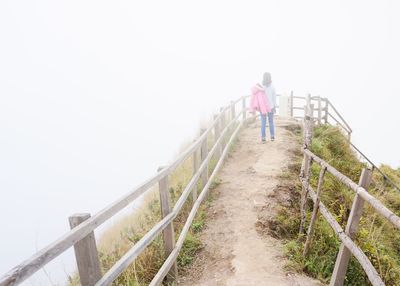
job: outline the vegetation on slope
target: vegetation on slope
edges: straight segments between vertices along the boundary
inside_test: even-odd
[[[161,214],[158,187],[154,185],[154,188],[148,193],[139,209],[135,210],[132,214],[125,217],[105,232],[99,240],[98,247],[102,272],[105,273],[138,241],[161,219]],[[156,238],[134,262],[114,281],[113,285],[126,285],[133,286],[148,285],[156,274],[166,259],[163,244],[162,234]],[[203,246],[200,240],[200,233],[204,226],[207,216],[207,209],[214,198],[211,190],[218,185],[218,179],[212,183],[210,189],[210,194],[207,199],[200,207],[189,231],[177,260],[179,272],[184,271],[192,262],[196,254]],[[193,158],[192,156],[187,159],[179,166],[175,170],[169,177],[169,188],[172,207],[176,203],[193,174]],[[175,238],[177,239],[185,223],[193,203],[191,195],[174,221]],[[79,285],[79,275],[76,273],[69,277],[69,286]],[[215,167],[217,162],[216,156],[212,157],[209,163],[209,174],[211,174]],[[210,150],[214,142],[213,136],[210,132],[207,142]],[[230,134],[226,134],[225,141],[229,138]],[[200,181],[198,187],[200,192],[201,186]]]
[[[317,278],[324,282],[328,282],[332,274],[340,243],[335,234],[321,216],[318,217],[310,251],[307,257],[303,258],[302,254],[304,242],[304,236],[299,237],[298,233],[300,221],[300,201],[301,187],[298,177],[300,171],[302,156],[301,152],[294,152],[294,163],[289,168],[289,172],[281,177],[286,190],[290,195],[290,204],[281,204],[273,224],[269,223],[271,233],[277,237],[285,239],[287,254],[291,262],[289,266],[292,270],[304,271],[313,277]],[[400,233],[393,226],[366,204],[360,224],[356,242],[372,262],[386,285],[400,285]],[[357,183],[364,165],[350,147],[346,139],[337,128],[325,125],[315,128],[313,136],[312,151]],[[321,199],[344,229],[349,216],[354,197],[354,193],[337,180],[327,173],[323,187]],[[385,182],[383,178],[378,172],[374,172],[373,180],[368,192],[380,199],[382,203],[400,216],[400,193]],[[370,285],[367,277],[358,262],[352,257],[345,281],[345,285]],[[400,185],[400,169],[395,170],[387,166],[381,166],[382,170],[396,183]],[[313,163],[311,178],[311,185],[316,189],[320,167]],[[308,200],[307,224],[309,222],[313,204]],[[297,130],[299,145],[302,141],[301,132]],[[282,190],[282,186],[278,189]]]

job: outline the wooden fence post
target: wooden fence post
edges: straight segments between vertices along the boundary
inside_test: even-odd
[[[201,145],[201,162],[205,162],[204,161],[208,154],[208,147],[207,140],[208,142],[208,137],[206,136],[202,142]],[[208,178],[208,165],[206,169],[205,167],[201,177],[202,179],[202,189],[207,184]],[[201,134],[204,134],[206,131],[206,129],[201,129]]]
[[[86,237],[74,244],[74,249],[80,280],[81,286],[92,286],[96,284],[96,282],[100,280],[102,276],[100,266],[94,232],[92,232],[86,236]],[[86,213],[81,213],[79,214],[75,214],[69,217],[69,223],[72,230],[74,228],[83,222],[90,218],[90,214]]]
[[[321,125],[322,119],[322,105],[321,98],[322,97],[318,96],[318,125]]]
[[[351,256],[351,252],[342,243],[340,247],[338,255],[336,261],[334,270],[330,282],[330,286],[342,286],[346,275],[348,264]],[[346,234],[352,239],[354,238],[358,230],[358,226],[361,218],[364,204],[364,200],[357,194],[356,194],[345,230]],[[363,169],[359,182],[360,186],[367,190],[371,182],[372,178],[372,171],[368,169]]]
[[[328,124],[328,120],[329,108],[329,102],[327,98],[325,100],[325,116],[324,118],[325,124]]]
[[[193,153],[193,177],[198,171],[200,166],[199,149],[198,147]],[[198,185],[196,182],[196,184],[192,191],[192,199],[193,203],[197,200],[198,190]]]
[[[311,173],[311,169],[313,160],[312,157],[304,156],[304,176],[303,180],[306,182],[304,187],[303,183],[302,185],[302,189],[300,205],[301,219],[300,225],[299,234],[304,234],[306,215],[306,206],[308,195],[308,187]]]
[[[220,123],[221,121],[222,120],[218,119],[214,126],[214,145],[220,137]],[[221,155],[222,151],[222,141],[221,144],[218,144],[216,154],[217,158],[219,159]],[[214,115],[214,119],[215,121],[218,117],[218,115]]]
[[[235,119],[236,115],[236,107],[234,101],[231,101],[231,121],[233,121]]]
[[[325,173],[326,171],[326,167],[322,167],[320,172],[317,190],[316,199],[314,203],[312,216],[307,234],[307,238],[305,244],[303,254],[304,257],[306,257],[308,253],[312,237],[314,229],[314,227],[318,214],[319,205],[321,192],[322,192],[322,188],[324,180]]]
[[[294,96],[293,91],[291,91],[290,100],[290,116],[293,117],[294,113]]]
[[[226,125],[226,113],[224,109],[224,108],[221,107],[220,110],[221,117],[220,120],[220,127],[221,133],[223,129],[224,129]]]
[[[162,219],[171,213],[171,209],[170,196],[169,192],[168,179],[168,174],[159,181],[159,189],[161,209],[161,213]],[[174,231],[173,222],[171,222],[163,231],[163,239],[164,243],[165,257],[168,257],[173,250],[175,246],[175,235]],[[176,260],[174,264],[171,268],[169,273],[166,278],[169,282],[177,281],[178,276],[178,272]],[[158,170],[159,171],[163,169],[163,167],[159,167]]]
[[[234,102],[235,101],[231,101],[230,110],[230,119],[228,124],[232,123],[235,120],[236,116],[236,106]],[[230,129],[229,127],[229,132],[233,132],[235,130],[235,126],[233,125],[231,125]]]
[[[308,132],[307,130],[308,124],[306,120],[307,119],[308,111],[308,107],[307,103],[304,107],[303,127],[303,144],[302,148],[305,149],[307,144],[306,142],[307,132]],[[305,177],[306,165],[307,157],[305,154],[303,157],[303,160],[301,168],[300,177],[304,179]]]
[[[314,115],[314,106],[315,105],[311,104],[309,109],[309,113],[308,117],[309,119],[309,123],[310,125],[308,129],[309,129],[308,138],[306,138],[307,149],[311,147],[313,131],[315,123],[313,115]]]
[[[221,135],[223,131],[226,126],[226,113],[225,108],[220,108],[220,113],[221,117],[219,122],[220,129],[220,133]],[[220,146],[221,150],[221,155],[225,145],[226,141],[225,138],[222,138]]]
[[[308,95],[307,104],[304,108],[305,112],[304,123],[303,122],[304,128],[304,144],[303,148],[306,149],[310,148],[312,139],[313,119],[313,106],[311,103],[311,97],[312,96]],[[306,214],[306,205],[308,194],[308,187],[302,186],[301,201],[300,209],[301,215],[301,219],[299,231],[299,235],[304,233]],[[304,181],[306,179],[306,185],[308,185],[310,177],[312,161],[312,158],[304,155],[302,168],[301,175]]]
[[[243,97],[242,100],[242,113],[243,111],[242,115],[242,119],[244,123],[246,120],[246,97]]]

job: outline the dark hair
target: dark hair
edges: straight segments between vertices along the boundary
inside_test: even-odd
[[[268,86],[272,83],[271,74],[269,72],[265,72],[263,75],[263,84],[264,86]]]

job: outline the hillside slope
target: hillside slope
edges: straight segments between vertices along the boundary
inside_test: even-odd
[[[298,271],[304,271],[310,275],[324,282],[329,282],[332,274],[340,244],[338,239],[327,222],[320,215],[318,217],[309,255],[304,259],[303,254],[304,237],[298,237],[300,217],[299,201],[301,190],[301,185],[298,178],[303,155],[299,153],[294,153],[291,160],[292,162],[288,172],[281,179],[280,193],[285,192],[290,196],[289,200],[278,200],[277,213],[275,217],[267,217],[262,220],[268,232],[275,237],[283,239],[288,256],[291,260],[291,268]],[[385,284],[389,286],[400,285],[400,232],[374,211],[370,206],[366,203],[356,238],[356,242],[368,257],[382,278]],[[347,139],[338,128],[327,125],[323,125],[314,128],[311,150],[351,179],[357,182],[363,168],[368,167],[359,158],[349,145]],[[331,175],[327,173],[322,188],[321,200],[333,215],[341,226],[345,228],[350,212],[355,194]],[[386,206],[397,214],[400,214],[400,195],[398,191],[385,181],[378,172],[374,172],[373,179],[368,191],[377,198]],[[371,285],[363,269],[355,259],[351,259],[344,284],[350,286],[364,286]],[[387,166],[380,166],[395,184],[400,184],[400,170],[394,170]],[[320,169],[315,163],[312,168],[311,179],[311,185],[316,189]],[[311,216],[312,206],[311,200],[309,200],[307,212],[307,227]],[[299,147],[302,140],[299,132],[298,139]]]

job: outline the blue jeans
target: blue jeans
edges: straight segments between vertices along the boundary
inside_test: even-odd
[[[266,119],[267,115],[265,114],[260,113],[261,123],[261,131],[262,139],[265,139],[266,137]]]
[[[266,114],[261,114],[260,112],[261,124],[261,133],[262,139],[265,139],[266,137],[266,125],[267,117],[268,115],[268,119],[270,134],[271,138],[273,138],[275,137],[274,118],[274,112],[269,112]]]
[[[268,118],[270,134],[271,138],[275,138],[275,134],[274,119],[274,112],[269,112],[268,114]]]

